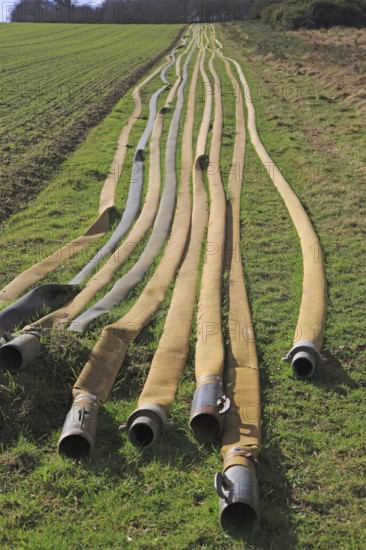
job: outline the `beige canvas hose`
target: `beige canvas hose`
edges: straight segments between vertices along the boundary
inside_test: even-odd
[[[99,206],[99,215],[97,219],[83,234],[62,247],[23,272],[0,291],[0,305],[15,299],[36,283],[58,268],[60,264],[68,260],[75,255],[80,252],[91,242],[103,236],[110,228],[110,212],[114,207],[116,186],[120,177],[125,159],[128,141],[134,124],[141,115],[142,109],[142,102],[139,90],[161,72],[165,65],[161,65],[138,86],[134,90],[132,95],[135,103],[135,107],[133,112],[121,132],[111,168],[103,186],[100,197]]]
[[[105,285],[112,280],[114,273],[119,269],[141,239],[153,221],[156,214],[160,188],[160,147],[155,135],[151,157],[152,166],[147,200],[139,219],[129,236],[101,270],[90,280],[85,288],[70,303],[70,299],[78,293],[78,287],[72,284],[66,285],[54,285],[50,284],[37,287],[19,300],[9,306],[0,313],[0,334],[3,327],[10,335],[13,327],[25,322],[28,317],[35,316],[37,311],[48,305],[52,305],[54,312],[32,325],[25,327],[20,335],[8,337],[8,343],[0,349],[0,368],[14,371],[23,367],[39,353],[41,349],[39,342],[39,328],[50,328],[56,326],[66,326]],[[154,93],[150,101],[150,113],[149,122],[139,142],[138,148],[147,140],[150,133],[150,120],[154,115],[157,99],[168,83],[165,73],[171,62],[161,71],[161,77],[166,83],[163,88]],[[128,221],[122,219],[114,233],[121,232]],[[78,277],[86,270],[93,269],[93,262],[89,262],[85,268],[79,273]],[[194,38],[182,56],[191,51],[195,43]],[[181,56],[175,61],[174,53],[172,57],[177,66],[177,73],[180,73],[179,64]],[[66,307],[57,310],[57,300],[60,305],[69,302]],[[156,124],[155,133],[159,133],[161,120]],[[129,196],[134,194],[134,188],[130,186]],[[160,111],[161,118],[165,113],[165,108]],[[131,201],[131,211],[135,207]],[[127,217],[132,220],[130,213]],[[170,94],[170,101],[174,100]],[[128,211],[126,206],[124,214]]]
[[[312,224],[301,202],[270,156],[260,138],[256,123],[256,114],[247,80],[239,63],[233,59],[227,58],[235,65],[243,88],[248,115],[248,130],[253,146],[266,169],[271,179],[281,196],[287,208],[299,236],[303,259],[303,286],[301,303],[293,347],[284,359],[290,362],[293,370],[298,377],[302,378],[311,377],[322,360],[320,353],[323,343],[327,304],[327,288],[323,254],[321,244]],[[221,44],[217,41],[218,45],[222,48]]]
[[[188,248],[177,277],[171,302],[161,338],[150,368],[149,374],[138,402],[138,408],[129,418],[127,423],[128,435],[132,443],[139,447],[147,447],[153,445],[167,424],[167,415],[177,392],[178,384],[186,363],[197,292],[198,271],[203,242],[208,219],[208,199],[204,184],[202,162],[204,158],[209,131],[212,105],[212,93],[207,93],[204,112],[197,142],[195,159],[193,165],[193,208],[191,230]],[[183,136],[183,146],[187,149],[187,153],[192,150],[192,133],[196,96],[196,84],[198,76],[198,65],[196,65],[192,78],[192,86],[188,100],[186,132]],[[204,67],[205,59],[205,51],[201,47],[200,69],[203,80],[207,80]]]
[[[195,367],[197,388],[194,395],[190,420],[190,424],[196,438],[200,442],[205,442],[218,437],[221,431],[224,415],[225,403],[222,390],[222,376],[224,361],[224,347],[221,318],[223,265],[224,257],[225,226],[226,200],[219,168],[220,164],[222,126],[222,109],[221,82],[213,64],[214,52],[209,60],[209,69],[215,81],[213,130],[209,156],[210,163],[213,169],[208,168],[208,178],[210,197],[210,210],[205,263],[203,267],[199,303],[197,317],[197,338],[195,358]],[[206,75],[206,85],[210,93],[214,93],[211,86]]]
[[[166,246],[163,257],[158,267],[135,304],[124,317],[117,322],[104,328],[101,337],[94,348],[90,358],[84,367],[73,389],[74,403],[66,419],[59,443],[59,452],[68,456],[79,457],[89,453],[94,444],[96,432],[96,417],[99,406],[106,401],[119,371],[123,363],[129,345],[152,318],[160,306],[182,259],[189,235],[191,216],[190,176],[192,168],[192,151],[188,151],[189,147],[182,146],[182,157],[181,184],[177,202],[175,215],[170,237]],[[186,127],[191,128],[191,121],[186,118],[183,131],[187,135]],[[195,81],[191,81],[190,89],[195,86]],[[198,58],[195,65],[199,64]]]
[[[185,87],[189,77],[188,70],[191,59],[196,47],[196,41],[194,38],[194,47],[189,52],[185,61],[182,80],[177,92],[177,100],[169,128],[165,150],[165,177],[158,211],[148,240],[144,249],[131,269],[116,281],[111,289],[94,304],[77,317],[69,327],[70,331],[84,332],[89,324],[102,315],[107,313],[127,298],[137,284],[141,282],[167,241],[174,216],[178,183],[177,179],[176,168],[177,149],[181,117],[183,112]]]
[[[153,223],[158,209],[161,184],[161,167],[160,144],[166,111],[174,100],[178,87],[173,85],[174,94],[169,95],[163,108],[161,108],[157,116],[150,142],[148,186],[144,204],[140,215],[127,237],[105,264],[88,282],[78,295],[68,304],[44,317],[31,326],[35,328],[45,328],[66,327],[105,286],[112,281],[114,274],[121,269],[127,259],[135,249]],[[180,61],[184,52],[177,59],[177,83],[181,82]]]
[[[259,513],[258,485],[255,472],[255,465],[259,452],[261,439],[260,432],[261,424],[260,405],[260,381],[256,348],[249,304],[243,273],[240,240],[240,204],[243,176],[246,137],[243,99],[238,82],[235,78],[228,62],[218,50],[218,55],[223,59],[227,73],[232,83],[236,99],[236,136],[233,153],[232,166],[240,168],[230,172],[228,183],[230,198],[227,209],[226,228],[226,244],[225,267],[228,274],[228,294],[227,298],[228,324],[228,344],[226,348],[225,367],[225,386],[230,405],[226,413],[222,439],[222,454],[224,462],[223,473],[216,476],[216,487],[220,497],[220,522],[226,531],[249,531],[258,523]]]

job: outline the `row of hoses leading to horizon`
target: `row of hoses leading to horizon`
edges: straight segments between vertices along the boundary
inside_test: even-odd
[[[215,96],[215,107],[209,160],[215,163],[220,159],[222,122],[221,95],[212,93],[213,88],[205,72],[203,55],[200,66],[206,90],[206,104],[193,167],[194,203],[189,244],[177,278],[163,333],[136,410],[129,418],[126,426],[131,442],[140,447],[151,446],[168,425],[167,414],[176,394],[179,381],[186,362],[195,302],[199,260],[207,222],[209,227],[208,238],[225,239],[225,224],[227,228],[227,263],[231,274],[230,289],[231,302],[230,315],[247,326],[250,317],[241,264],[234,261],[231,255],[232,239],[240,237],[240,198],[241,186],[234,177],[229,183],[232,196],[231,215],[226,215],[224,191],[219,172],[209,176],[210,217],[207,216],[206,197],[202,175],[202,163],[207,142],[212,101]],[[223,452],[225,459],[225,472],[215,479],[220,498],[220,516],[223,527],[229,531],[253,529],[259,518],[258,487],[254,467],[260,444],[260,414],[248,425],[248,418],[244,417],[234,421],[236,410],[246,410],[243,405],[254,401],[259,405],[259,377],[255,346],[248,342],[246,350],[232,342],[227,354],[227,369],[232,381],[229,391],[230,399],[223,400],[221,379],[224,359],[222,331],[218,330],[215,342],[209,341],[211,361],[207,361],[207,350],[199,350],[196,365],[197,390],[192,409],[191,424],[198,441],[205,442],[219,438],[223,432]],[[177,265],[177,241],[183,244],[181,236],[173,231],[169,242],[171,253],[165,254],[156,272],[134,306],[122,319],[104,329],[102,335],[74,386],[72,407],[66,419],[59,443],[59,451],[66,455],[79,457],[90,452],[95,442],[98,410],[108,397],[116,377],[122,365],[129,346],[157,310],[166,292]],[[198,330],[199,336],[205,319],[221,323],[221,285],[224,258],[218,254],[202,273]],[[244,116],[237,105],[237,134],[234,150],[234,161],[243,158],[245,147],[245,131]],[[212,51],[209,67],[217,89],[221,89],[219,78],[214,68]],[[187,115],[187,127],[194,114],[194,101],[189,101],[191,108]],[[74,422],[76,417],[84,419],[78,423]],[[188,137],[185,131],[183,145]],[[189,148],[183,147],[183,155]],[[250,436],[245,435],[249,428]]]
[[[196,60],[190,87],[187,109],[183,132],[181,172],[180,177],[180,186],[172,229],[160,263],[136,302],[123,318],[115,323],[104,328],[89,360],[83,369],[73,388],[74,402],[65,422],[59,443],[59,450],[62,454],[79,457],[85,453],[89,453],[93,447],[96,435],[96,416],[101,405],[107,400],[115,379],[122,365],[129,345],[148,323],[159,308],[182,260],[189,239],[194,229],[191,223],[192,202],[190,192],[190,180],[192,168],[192,141],[196,87],[201,54]],[[201,178],[194,190],[194,200],[195,204],[194,217],[201,224],[202,216],[207,198]],[[81,409],[88,412],[87,420],[80,424],[75,424],[75,417]],[[210,111],[205,107],[205,131],[207,136],[209,129]],[[197,193],[202,198],[197,208],[196,202]],[[198,141],[203,142],[201,136]]]
[[[167,242],[159,264],[135,303],[119,321],[105,327],[73,389],[73,403],[65,422],[58,448],[60,453],[77,459],[89,455],[95,443],[98,411],[107,400],[130,345],[158,311],[175,276],[175,285],[163,332],[136,409],[127,422],[126,427],[131,442],[139,447],[151,446],[168,426],[168,414],[187,360],[199,275],[199,266],[207,229],[206,243],[226,243],[222,254],[208,255],[202,271],[196,328],[197,338],[195,363],[197,388],[192,405],[191,427],[199,443],[221,438],[224,469],[214,480],[220,499],[220,517],[223,527],[230,531],[251,529],[258,523],[259,511],[258,484],[255,471],[260,445],[260,388],[258,363],[254,336],[238,342],[228,334],[228,343],[225,350],[221,320],[223,303],[222,284],[224,270],[228,271],[228,283],[224,289],[227,301],[228,322],[248,327],[252,324],[242,265],[234,255],[235,243],[240,242],[240,200],[243,178],[246,137],[245,111],[247,115],[248,136],[287,208],[299,235],[304,265],[303,292],[298,323],[302,330],[302,339],[294,341],[294,346],[287,356],[295,373],[301,378],[311,377],[320,363],[326,310],[326,284],[323,259],[318,237],[300,201],[268,153],[259,136],[250,89],[239,62],[223,55],[223,47],[216,37],[214,28],[210,26],[196,34],[193,39],[199,51],[192,74],[182,141],[181,183],[176,203],[174,218],[168,238],[171,221],[164,226],[164,237],[158,250]],[[236,132],[233,153],[233,164],[241,166],[241,178],[230,175],[228,183],[230,200],[226,201],[220,171],[207,171],[206,145],[212,129],[209,159],[213,166],[220,166],[222,128],[223,124],[221,82],[214,65],[214,59],[221,59],[236,94]],[[170,130],[166,156],[166,173],[177,169],[172,160],[178,133],[184,95],[184,85],[188,80],[187,67],[194,50],[193,45],[185,63],[183,79],[175,86],[178,99]],[[196,147],[196,153],[193,159],[193,129],[197,81],[199,72],[205,85],[205,105]],[[160,112],[155,121],[151,143],[152,151],[159,150],[164,113]],[[41,327],[62,326],[55,315],[51,324],[46,321],[30,328],[23,338],[32,337]],[[217,328],[208,338],[203,338],[202,327],[209,322]],[[206,51],[212,51],[208,63],[211,79],[206,76]],[[209,205],[204,183],[204,172],[208,179]],[[314,261],[314,243],[318,244],[318,261]],[[127,296],[121,293],[111,307]],[[172,219],[175,202],[175,190],[172,209],[168,214]],[[193,189],[193,207],[190,192],[191,174]],[[214,97],[214,114],[211,128],[211,115]],[[150,166],[154,165],[154,156],[150,156]],[[137,263],[145,262],[143,253]],[[159,228],[156,214],[154,228]],[[235,67],[237,78],[233,73],[231,66]],[[227,396],[223,391],[225,381]]]

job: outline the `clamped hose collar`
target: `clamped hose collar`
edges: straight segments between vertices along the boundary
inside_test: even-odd
[[[222,528],[229,533],[238,535],[247,534],[254,531],[259,522],[259,495],[258,482],[254,472],[242,465],[235,465],[230,467],[223,473],[216,474],[215,479],[215,488],[220,498],[219,503],[219,515]]]
[[[24,331],[17,335],[6,336],[6,343],[0,347],[0,369],[9,371],[10,372],[15,372],[26,366],[39,355],[42,349],[40,341],[41,334],[33,329],[28,331]]]
[[[300,378],[311,378],[321,363],[325,361],[325,359],[319,352],[315,344],[311,341],[299,341],[282,360],[291,363],[292,369],[295,375]]]
[[[129,439],[134,446],[141,448],[147,448],[153,445],[161,434],[171,425],[167,420],[165,410],[161,406],[154,404],[147,405],[133,412],[128,419],[125,427],[126,427]]]
[[[99,403],[97,397],[91,394],[80,394],[74,401],[65,421],[58,444],[58,453],[73,459],[78,459],[87,458],[91,452],[95,444],[97,428],[97,420],[99,408]]]
[[[223,394],[222,381],[221,377],[214,375],[206,375],[199,380],[197,384],[197,388],[194,394],[190,419],[190,425],[198,442],[201,443],[206,443],[219,437],[222,431],[225,418],[225,412],[230,408],[230,400]]]

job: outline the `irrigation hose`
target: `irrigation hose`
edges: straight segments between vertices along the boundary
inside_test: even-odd
[[[135,446],[145,448],[153,445],[168,424],[167,416],[177,391],[179,381],[186,363],[189,347],[189,343],[196,300],[199,262],[208,219],[208,198],[203,179],[202,159],[204,160],[210,124],[212,104],[212,94],[207,94],[203,116],[197,142],[195,158],[193,164],[193,210],[190,237],[187,251],[176,280],[171,302],[160,341],[154,356],[145,385],[138,401],[138,407],[130,416],[127,422],[128,437]],[[200,47],[200,67],[196,66],[193,75],[187,110],[187,124],[184,131],[182,147],[187,151],[187,170],[188,165],[188,153],[193,150],[192,137],[195,112],[196,90],[199,68],[204,79],[205,51]],[[189,164],[192,165],[192,157]]]
[[[178,89],[178,99],[169,130],[166,148],[165,163],[165,182],[158,211],[151,234],[145,248],[134,266],[114,284],[111,290],[104,295],[99,301],[76,318],[69,327],[69,331],[83,332],[90,323],[102,315],[111,311],[116,306],[126,299],[136,285],[141,282],[143,278],[157,257],[168,237],[174,214],[177,187],[176,164],[176,153],[180,121],[184,104],[184,92],[188,76],[188,67],[195,48],[193,48],[189,53],[184,66],[182,81]]]
[[[68,302],[78,294],[79,290],[75,282],[78,276],[67,285],[42,285],[32,290],[26,295],[0,312],[0,336],[5,332],[10,334],[13,327],[19,325],[36,314],[42,308],[51,307],[55,309]],[[72,316],[72,311],[76,315],[86,306],[89,300],[93,297],[112,279],[113,275],[121,266],[141,239],[153,220],[149,216],[148,226],[141,221],[129,242],[124,242],[103,268],[88,283],[78,296],[76,301],[67,305],[64,311],[60,310],[55,312],[56,318],[51,314],[44,323],[48,327],[57,322],[65,325]],[[162,69],[160,66],[153,74],[143,81],[140,87],[144,85]],[[166,82],[165,71],[171,64],[163,66],[163,78]],[[138,95],[141,114],[141,100],[136,87],[134,94]],[[1,357],[7,350],[0,352],[0,363],[4,363]],[[150,107],[154,110],[154,102],[150,103]],[[102,200],[106,201],[106,194]],[[144,216],[148,214],[145,209]],[[136,110],[132,116],[137,114]]]
[[[115,323],[107,326],[103,330],[101,336],[74,386],[73,391],[74,402],[66,418],[59,442],[58,449],[59,453],[71,457],[80,458],[90,453],[94,444],[96,432],[96,417],[100,406],[107,400],[117,375],[123,363],[127,351],[130,344],[150,321],[160,307],[162,302],[183,257],[189,236],[192,206],[190,192],[190,173],[193,167],[189,165],[192,154],[182,147],[182,158],[181,184],[171,233],[162,258],[156,270],[136,302],[126,315]],[[184,127],[190,123],[186,118]],[[200,63],[198,58],[196,64]]]
[[[157,115],[157,110],[158,100],[161,94],[166,90],[169,85],[166,75],[169,68],[176,63],[176,48],[172,54],[172,61],[166,65],[161,73],[161,79],[163,80],[164,86],[154,93],[150,100],[150,106],[149,119],[146,128],[137,145],[134,157],[129,191],[125,208],[120,222],[107,242],[71,281],[71,284],[79,284],[85,280],[95,269],[102,259],[108,255],[113,253],[118,243],[129,230],[139,213],[144,180],[144,153],[150,136],[152,132]],[[189,48],[191,47],[192,41]]]
[[[227,207],[225,268],[228,274],[227,312],[228,316],[228,341],[225,360],[225,386],[230,405],[226,413],[222,439],[223,473],[216,474],[215,483],[220,499],[219,505],[221,526],[228,532],[250,532],[257,526],[259,519],[259,508],[258,485],[255,469],[261,443],[260,428],[260,381],[257,354],[249,304],[243,271],[240,241],[240,202],[243,177],[246,137],[243,99],[241,91],[228,62],[218,49],[218,55],[223,61],[234,90],[236,101],[236,136],[234,147],[232,165],[237,168],[229,173],[228,188],[230,199]]]
[[[300,378],[310,378],[324,359],[320,353],[323,344],[327,304],[327,287],[323,254],[320,241],[312,224],[301,202],[267,151],[260,138],[256,123],[256,114],[249,86],[242,69],[239,63],[233,59],[226,58],[235,65],[243,88],[248,115],[248,130],[253,146],[284,202],[292,219],[300,240],[303,259],[303,280],[302,297],[293,347],[283,360],[290,362],[294,373]],[[218,45],[222,48],[221,42],[217,41]]]
[[[110,214],[114,209],[116,185],[121,174],[127,150],[127,145],[133,126],[141,115],[142,105],[139,89],[145,85],[164,69],[165,65],[161,65],[138,86],[134,90],[132,94],[135,104],[134,110],[121,132],[111,168],[105,181],[101,192],[99,204],[99,216],[82,236],[78,237],[29,268],[15,278],[0,291],[0,304],[4,304],[15,299],[36,283],[43,279],[49,274],[57,269],[61,263],[70,259],[85,248],[91,242],[103,236],[110,228]],[[61,294],[65,293],[63,284],[59,286]],[[32,301],[33,295],[29,294],[27,299]],[[48,304],[45,294],[44,305]],[[59,288],[55,286],[54,293]],[[48,287],[44,290],[48,291]]]
[[[224,253],[226,202],[219,166],[220,162],[222,127],[222,107],[221,84],[220,79],[213,65],[214,51],[208,64],[215,83],[214,100],[214,118],[209,158],[212,169],[208,168],[208,180],[210,196],[210,209],[205,262],[203,268],[197,318],[197,340],[195,354],[195,368],[197,388],[194,395],[190,419],[190,425],[197,440],[201,443],[217,438],[221,433],[226,405],[226,400],[222,390],[222,377],[224,361],[224,344],[222,332],[221,311],[222,285]],[[205,74],[207,90],[213,94],[212,86]]]
[[[142,211],[139,217],[125,240],[99,271],[90,279],[78,295],[67,305],[53,312],[34,323],[31,327],[44,328],[66,327],[82,310],[106,285],[112,281],[114,275],[122,266],[141,241],[155,219],[159,204],[161,175],[160,164],[160,142],[162,134],[166,110],[174,98],[170,96],[167,100],[165,106],[160,109],[156,119],[150,142],[148,187]],[[178,83],[180,80],[180,68],[177,69]],[[177,64],[182,57],[178,56]]]

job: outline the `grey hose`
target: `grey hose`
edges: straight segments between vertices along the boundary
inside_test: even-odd
[[[142,152],[146,145],[152,130],[157,113],[157,102],[160,95],[169,84],[166,75],[168,70],[175,62],[175,55],[177,48],[172,51],[172,61],[163,68],[160,74],[164,86],[152,95],[149,106],[150,110],[149,119],[145,130],[138,143],[134,159],[134,165],[132,173],[130,189],[125,210],[121,220],[109,240],[86,266],[67,284],[47,284],[38,286],[0,312],[0,337],[6,332],[10,332],[17,326],[29,321],[39,311],[43,309],[56,308],[63,306],[79,292],[78,286],[94,269],[99,261],[108,254],[128,230],[139,210],[143,180],[143,167]],[[138,177],[135,181],[135,171]]]
[[[189,53],[184,66],[182,80],[178,90],[178,97],[176,106],[169,131],[166,150],[166,166],[165,184],[159,208],[149,240],[142,254],[136,263],[113,287],[102,299],[75,319],[69,328],[70,331],[83,332],[90,323],[100,316],[108,312],[126,298],[132,290],[142,279],[155,260],[168,236],[174,213],[177,186],[176,167],[176,153],[180,119],[184,103],[184,91],[188,78],[188,66],[196,46],[196,41],[194,47]]]
[[[35,313],[48,308],[51,303],[53,307],[60,307],[64,305],[73,298],[79,291],[78,286],[57,284],[45,284],[30,291],[24,296],[0,312],[0,337],[5,333],[11,333],[14,328],[19,325],[25,320],[29,320]]]
[[[70,282],[70,284],[80,284],[93,272],[102,259],[113,252],[118,243],[131,227],[134,220],[138,214],[140,207],[144,178],[144,164],[143,153],[153,129],[154,124],[157,114],[157,105],[159,97],[169,84],[166,75],[168,70],[176,61],[176,48],[172,53],[172,60],[162,71],[160,76],[165,85],[155,92],[151,98],[149,106],[150,110],[148,122],[144,131],[137,145],[133,161],[132,171],[128,196],[125,209],[122,216],[121,220],[108,240],[94,256]]]

